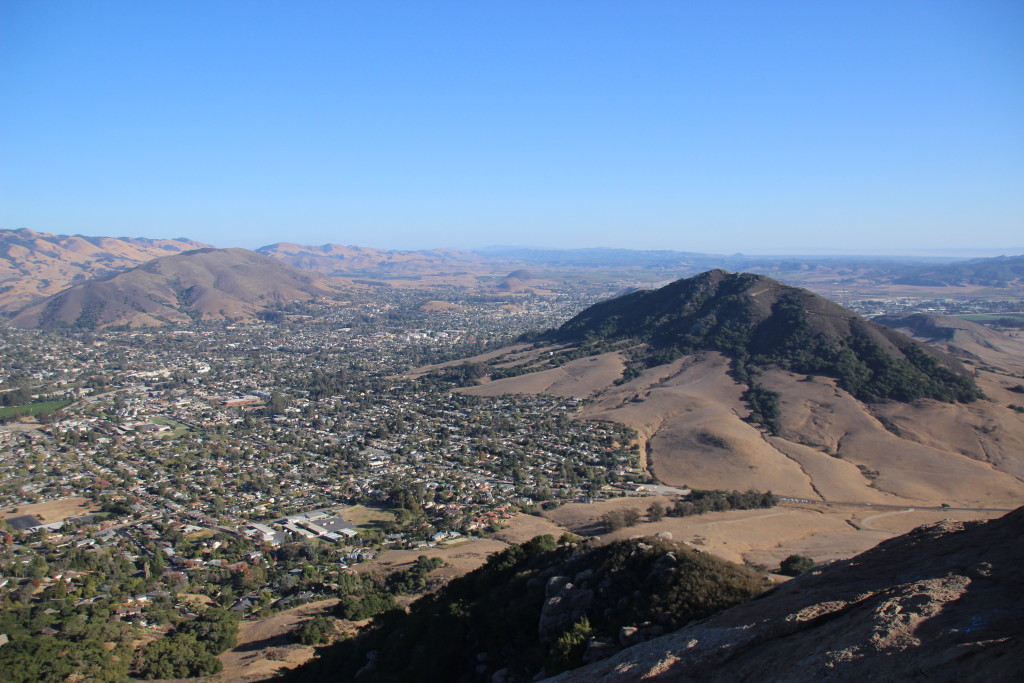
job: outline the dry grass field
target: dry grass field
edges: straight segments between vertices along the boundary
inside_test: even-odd
[[[406,550],[386,550],[371,562],[364,562],[353,568],[360,573],[368,573],[377,572],[388,573],[410,568],[420,556],[441,558],[448,565],[431,574],[431,578],[446,581],[469,572],[484,564],[488,556],[507,547],[507,543],[493,539],[471,539],[466,541],[458,541],[450,544]]]
[[[69,517],[100,511],[100,507],[96,505],[89,499],[82,497],[71,497],[64,499],[20,506],[14,512],[14,508],[4,508],[0,514],[0,519],[7,519],[27,515],[40,517],[45,524],[63,520]]]
[[[488,382],[481,385],[460,390],[464,393],[479,396],[493,396],[514,393],[523,393],[527,394],[540,393],[571,397],[587,397],[602,389],[621,376],[624,366],[622,359],[618,353],[607,353],[602,355],[574,360],[560,367],[534,373]]]
[[[539,535],[548,534],[558,538],[567,530],[548,517],[520,514],[510,520],[502,521],[503,529],[491,535],[491,537],[509,544],[517,544],[525,542]]]
[[[775,508],[762,510],[737,510],[680,518],[667,517],[658,522],[645,522],[599,536],[602,542],[638,536],[645,536],[668,532],[674,540],[686,542],[733,562],[758,564],[772,569],[777,568],[781,560],[792,554],[804,554],[820,562],[853,556],[870,548],[882,541],[907,532],[920,525],[947,519],[959,520],[988,519],[1003,516],[1003,512],[976,512],[972,511],[899,509],[790,503],[786,502]],[[590,505],[570,504],[544,514],[571,531],[581,534],[600,533],[599,516],[611,510],[633,507],[644,513],[653,500],[670,501],[666,497],[622,498]]]

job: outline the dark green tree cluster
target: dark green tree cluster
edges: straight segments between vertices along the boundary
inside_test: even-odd
[[[210,608],[196,619],[181,623],[171,634],[147,644],[141,652],[140,676],[146,679],[166,679],[208,676],[219,672],[223,666],[216,656],[237,643],[238,623],[236,615],[224,609]]]
[[[636,508],[623,508],[609,511],[601,515],[600,520],[605,529],[610,532],[635,525],[641,520],[641,513]]]
[[[102,682],[123,680],[127,676],[131,659],[131,650],[125,646],[118,646],[111,652],[97,639],[72,640],[45,635],[35,635],[15,639],[0,648],[0,678],[7,683],[53,683],[74,679]]]
[[[471,386],[479,383],[479,380],[488,374],[488,366],[484,363],[476,361],[463,363],[446,368],[439,374],[443,379],[458,386]]]
[[[780,502],[777,497],[770,492],[764,493],[752,490],[744,492],[735,491],[705,490],[694,490],[684,499],[679,499],[666,511],[669,516],[682,517],[736,509],[762,509],[774,507]]]
[[[301,644],[314,646],[329,643],[334,633],[334,629],[332,621],[322,615],[317,615],[312,619],[305,622],[296,630],[296,638]]]
[[[796,576],[812,569],[816,564],[812,557],[795,554],[789,556],[782,561],[780,565],[780,573],[790,576]]]
[[[781,415],[779,401],[780,397],[778,393],[765,388],[759,384],[751,382],[742,397],[751,405],[751,412],[748,418],[750,422],[764,425],[772,435],[779,436],[781,429],[780,419]]]
[[[371,618],[379,614],[395,609],[397,605],[393,595],[382,590],[369,590],[359,595],[350,594],[343,597],[337,606],[336,613],[341,618],[353,621],[358,621]]]
[[[31,402],[32,398],[32,391],[26,388],[20,388],[7,391],[0,392],[0,407],[20,406]]]
[[[169,636],[155,640],[144,647],[141,653],[142,663],[139,669],[139,675],[146,680],[189,678],[213,675],[221,671],[222,665],[214,653],[207,649],[206,644],[199,641],[194,636],[182,634]]]
[[[418,594],[426,590],[428,577],[431,572],[445,565],[444,561],[439,558],[420,555],[412,567],[406,570],[390,574],[386,580],[387,589],[395,595],[402,594]]]

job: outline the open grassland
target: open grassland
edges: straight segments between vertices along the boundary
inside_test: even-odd
[[[657,522],[645,522],[601,535],[602,542],[662,533],[733,562],[758,564],[773,569],[786,557],[793,554],[807,555],[819,562],[850,557],[866,550],[889,538],[905,533],[921,525],[947,519],[959,520],[990,519],[1001,516],[1003,512],[946,510],[790,503],[784,503],[775,508],[756,510],[736,510],[686,517],[667,517]],[[553,521],[580,535],[603,532],[599,517],[608,511],[633,507],[642,512],[655,500],[667,502],[667,497],[651,498],[622,498],[597,504],[572,504],[544,513]]]
[[[437,579],[445,582],[469,572],[483,565],[489,556],[506,548],[509,545],[499,540],[474,538],[465,542],[448,546],[442,545],[404,550],[388,550],[383,552],[373,561],[359,564],[353,568],[360,573],[382,572],[386,574],[411,568],[420,556],[442,559],[448,565],[431,574],[431,579]]]

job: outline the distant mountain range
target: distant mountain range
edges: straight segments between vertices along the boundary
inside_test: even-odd
[[[1024,256],[977,259],[952,263],[875,257],[760,257],[683,252],[597,248],[556,250],[500,247],[470,251],[443,249],[405,251],[330,244],[311,246],[282,242],[261,247],[257,252],[299,269],[349,281],[372,280],[405,287],[451,286],[500,294],[545,294],[560,283],[588,281],[615,283],[621,288],[632,283],[666,282],[718,267],[765,274],[794,284],[835,286],[872,284],[881,287],[1024,287]],[[72,286],[132,269],[155,258],[210,246],[184,238],[165,240],[57,235],[21,230],[0,230],[0,314],[9,317],[23,308]]]
[[[946,286],[968,286],[1005,287],[1024,284],[1024,255],[1018,256],[1004,256],[959,262],[936,266],[922,266],[910,267],[902,274],[889,276],[892,284],[933,287]]]
[[[284,242],[280,242],[257,249],[258,253],[277,258],[297,268],[315,271],[334,276],[392,276],[433,275],[449,272],[479,271],[485,265],[485,259],[470,252],[446,249],[415,251],[382,250],[364,247],[329,244],[318,246],[306,246]]]
[[[10,324],[19,327],[96,329],[117,326],[135,327],[185,323],[195,320],[227,320],[250,321],[279,305],[295,301],[306,301],[333,295],[337,290],[318,274],[296,269],[276,259],[243,249],[220,249],[206,248],[159,258],[125,271],[73,286],[58,294],[26,307],[11,319]]]

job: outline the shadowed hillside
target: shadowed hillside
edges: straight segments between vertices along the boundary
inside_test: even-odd
[[[918,340],[944,349],[958,357],[1015,368],[1024,372],[1024,341],[1019,337],[1013,338],[974,322],[951,316],[934,314],[915,313],[911,314],[877,316],[872,320],[911,336]]]

